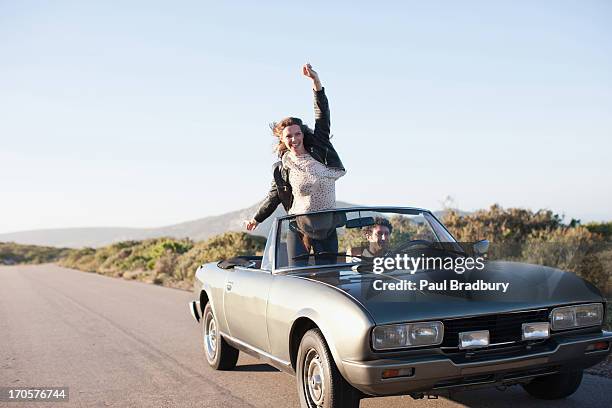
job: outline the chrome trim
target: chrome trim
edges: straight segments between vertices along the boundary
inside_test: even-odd
[[[288,266],[276,269],[274,271],[275,274],[283,272],[293,271],[297,271],[315,269],[330,269],[342,267],[351,267],[360,263],[354,262],[352,263],[344,263],[330,264],[312,265],[296,267]]]
[[[271,230],[270,228],[268,239],[265,246],[267,246],[269,240],[271,247],[272,252],[271,266],[272,270],[270,271],[274,274],[276,270],[277,260],[276,262],[277,254],[278,234],[281,227],[281,222],[279,221],[279,217],[275,217],[272,223]],[[264,253],[262,257],[262,266],[263,264],[263,257],[267,255]],[[264,251],[268,248],[264,247]]]
[[[288,214],[283,216],[277,217],[278,220],[282,220],[292,218],[303,215],[308,215],[324,213],[337,212],[347,212],[370,211],[390,212],[394,211],[412,211],[416,213],[420,213],[424,212],[429,213],[433,213],[431,211],[423,208],[412,207],[392,206],[357,206],[355,207],[348,207],[336,208],[324,210],[313,211],[304,213],[294,214]]]
[[[490,344],[486,347],[497,346],[511,344],[518,343],[517,341],[511,341],[507,342],[503,342]]]
[[[247,343],[233,337],[219,330],[220,335],[229,340],[239,345],[249,349],[265,357],[280,363],[286,366],[290,367],[291,363],[278,358],[270,354]]]
[[[519,343],[519,341],[509,341],[511,342],[507,342],[493,343],[486,346],[481,347],[479,348],[485,349],[488,347],[505,345]],[[440,347],[440,349],[449,350],[449,349],[462,350],[466,350],[464,349],[460,349],[460,347],[456,347],[446,346],[444,347]]]
[[[507,312],[508,314],[513,313],[520,313],[536,311],[541,311],[548,310],[548,308],[541,308],[537,309],[533,309],[525,310],[515,311]]]
[[[232,269],[228,269],[228,270],[237,269],[244,271],[251,272],[256,272],[269,274],[273,273],[271,271],[258,268],[251,268],[235,265]]]
[[[495,312],[483,314],[471,315],[467,315],[459,317],[445,318],[442,320],[456,320],[470,318],[474,317],[478,317],[494,315],[512,314],[519,313],[523,313],[541,311],[547,310],[550,308],[546,307],[548,308],[531,309],[514,311],[502,312]]]

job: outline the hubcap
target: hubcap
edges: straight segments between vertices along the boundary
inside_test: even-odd
[[[206,352],[210,360],[214,360],[216,355],[217,341],[217,333],[215,321],[212,313],[208,313],[205,318],[204,333],[204,340]]]
[[[319,407],[323,406],[325,396],[324,369],[318,352],[314,349],[310,349],[307,353],[305,359],[303,376],[306,394],[309,404],[314,407]]]

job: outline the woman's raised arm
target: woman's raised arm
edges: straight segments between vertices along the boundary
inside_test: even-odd
[[[314,100],[315,123],[314,134],[315,139],[324,140],[329,140],[330,134],[330,114],[328,102],[325,92],[318,75],[316,71],[313,70],[311,64],[305,64],[302,68],[303,74],[313,80]]]
[[[322,90],[322,86],[318,75],[316,71],[313,70],[311,64],[307,63],[308,64],[303,65],[302,69],[303,75],[313,80],[313,90],[317,91],[321,91]]]

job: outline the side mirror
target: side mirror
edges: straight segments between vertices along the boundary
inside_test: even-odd
[[[485,255],[488,251],[490,242],[487,240],[482,240],[477,242],[473,244],[474,253],[477,255]]]

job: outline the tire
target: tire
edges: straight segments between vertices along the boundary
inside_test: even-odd
[[[208,302],[205,307],[202,319],[202,337],[205,357],[209,365],[216,370],[230,370],[235,368],[239,355],[239,350],[229,345],[221,336],[218,329],[218,322],[212,310],[210,302]]]
[[[297,385],[301,408],[358,408],[361,397],[360,392],[351,386],[341,375],[333,359],[322,334],[318,329],[311,329],[302,337],[297,356],[297,367],[296,371]]]
[[[539,399],[552,400],[566,398],[575,392],[579,387],[581,383],[583,375],[583,370],[576,370],[535,378],[530,382],[521,386],[532,396]]]

